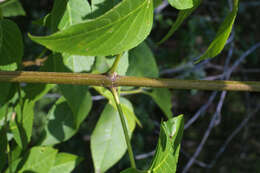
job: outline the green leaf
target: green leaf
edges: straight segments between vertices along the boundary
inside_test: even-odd
[[[171,119],[166,122],[163,122],[161,126],[160,134],[155,155],[150,169],[149,170],[154,173],[163,173],[168,172],[175,173],[176,171],[178,161],[179,153],[184,126],[183,116],[181,115],[179,116]]]
[[[75,55],[63,54],[63,60],[64,64],[70,71],[75,72],[87,72],[91,70],[93,63],[94,65],[95,57],[91,56],[83,56]]]
[[[45,46],[50,49],[54,51],[67,53],[72,54],[90,56],[101,56],[114,55],[119,54],[132,48],[136,46],[140,43],[147,37],[151,30],[153,21],[153,0],[124,0],[115,7],[108,12],[101,16],[93,20],[88,21],[78,24],[72,26],[62,31],[56,33],[52,35],[43,37],[31,36],[30,34],[30,38],[36,42]]]
[[[193,7],[193,0],[168,0],[168,2],[169,2],[171,6],[175,7],[177,9],[182,10],[189,9]]]
[[[57,150],[50,147],[33,147],[26,156],[24,160],[18,164],[23,164],[22,168],[17,172],[20,173],[31,172],[44,173],[48,173],[51,169],[55,162],[56,154],[57,154]]]
[[[78,23],[82,22],[86,15],[90,14],[91,11],[89,3],[85,0],[55,0],[54,3],[53,8],[51,12],[51,25],[52,31],[57,31],[57,29],[62,30],[66,29],[67,28],[72,25],[78,24]]]
[[[159,75],[159,71],[156,63],[155,58],[152,51],[151,50],[145,42],[143,42],[137,47],[133,49],[129,52],[129,65],[130,63],[127,73],[127,75],[131,76],[146,77],[158,77]]]
[[[2,19],[4,20],[0,20],[0,66],[0,70],[11,71],[17,70],[21,63],[21,61],[23,54],[23,46],[22,35],[18,27],[15,23],[10,20],[6,19]]]
[[[10,123],[10,128],[14,137],[15,141],[16,141],[20,148],[26,148],[31,139],[33,123],[34,115],[34,102],[29,100],[30,99],[24,99],[23,104],[24,105],[18,104],[15,108],[16,114],[14,114]]]
[[[171,109],[172,105],[171,100],[171,93],[168,89],[164,88],[155,88],[151,93],[149,92],[144,92],[147,94],[151,96],[155,102],[161,109],[163,111],[167,118],[171,119],[173,115]]]
[[[60,88],[62,93],[66,100],[73,113],[74,122],[77,129],[79,127],[82,122],[87,116],[91,109],[92,105],[92,99],[90,94],[88,90],[88,86],[72,85],[59,85],[59,89]]]
[[[78,156],[67,153],[58,153],[56,157],[54,166],[51,169],[49,173],[68,173],[72,172],[73,169],[78,165],[81,160]]]
[[[2,11],[4,17],[9,17],[22,15],[23,16],[25,15],[25,11],[24,11],[22,6],[20,2],[18,1],[20,0],[7,0],[2,3],[0,3],[0,8]]]
[[[164,36],[162,40],[157,43],[160,44],[161,44],[170,38],[179,28],[188,16],[189,17],[194,11],[195,10],[196,10],[200,4],[202,0],[193,0],[194,5],[193,8],[188,9],[179,11],[178,16],[176,20],[173,24],[171,28],[168,33]]]
[[[200,58],[196,63],[209,58],[213,58],[219,54],[224,48],[227,41],[232,30],[233,25],[235,21],[237,15],[238,9],[239,0],[234,0],[233,10],[231,11],[222,23],[218,30],[215,38],[212,42],[207,50]]]
[[[100,74],[108,72],[109,70],[112,66],[116,58],[115,56],[111,56],[107,57],[103,56],[97,56],[96,59],[95,64],[93,68],[93,73],[97,73]],[[125,75],[129,66],[129,57],[128,52],[125,52],[120,59],[118,66],[117,70],[116,68],[116,73],[119,75]]]
[[[43,139],[41,143],[41,145],[53,145],[67,140],[73,136],[77,131],[77,129],[75,125],[73,114],[67,102],[66,102],[64,97],[61,97],[53,106],[49,112],[47,116],[48,121],[46,126],[44,130]]]
[[[119,115],[116,109],[111,105],[107,104],[99,119],[97,124],[91,136],[91,149],[92,157],[94,162],[95,172],[103,173],[111,167],[118,161],[120,160],[125,153],[127,148],[121,123]],[[132,134],[134,127],[130,127],[136,124],[134,119],[126,118],[130,136]],[[130,119],[132,123],[128,123]],[[123,109],[124,115],[125,113]]]

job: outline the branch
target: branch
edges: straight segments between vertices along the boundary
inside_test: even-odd
[[[1,71],[0,74],[0,82],[5,82],[28,83],[42,83],[65,84],[83,85],[109,87],[126,86],[146,87],[161,88],[185,89],[188,90],[192,89],[203,90],[233,91],[243,91],[260,92],[260,82],[246,81],[243,82],[239,81],[219,81],[197,80],[182,80],[176,79],[154,78],[137,77],[129,76],[111,76],[91,74],[75,73],[67,73],[45,72],[27,72],[23,71],[11,72],[5,72]]]

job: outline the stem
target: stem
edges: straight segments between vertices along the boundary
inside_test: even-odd
[[[126,123],[124,117],[122,109],[120,103],[119,99],[118,94],[115,88],[111,88],[111,91],[114,97],[115,102],[119,113],[120,118],[124,133],[125,139],[127,145],[129,157],[130,158],[131,166],[132,168],[136,168],[135,160],[134,159],[134,155],[133,153],[131,144],[130,139],[128,132]]]
[[[146,87],[163,88],[184,89],[188,90],[192,89],[203,90],[233,91],[241,91],[260,92],[260,82],[256,82],[250,81],[251,82],[243,81],[219,81],[197,80],[182,80],[174,79],[152,78],[139,77],[127,76],[117,76],[112,79],[105,75],[88,74],[76,73],[66,73],[44,72],[31,72],[18,71],[14,72],[0,72],[0,82],[5,82],[28,83],[42,83],[63,84],[84,85],[95,86],[110,87],[127,86]]]
[[[120,61],[121,58],[123,54],[124,53],[120,54],[117,55],[115,60],[111,68],[108,73],[111,74],[113,74],[116,70]]]

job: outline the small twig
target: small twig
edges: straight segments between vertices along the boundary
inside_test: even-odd
[[[223,153],[226,149],[229,144],[232,140],[245,126],[249,121],[260,109],[260,104],[256,109],[247,116],[240,124],[231,134],[227,139],[222,146],[218,151],[216,155],[214,160],[209,164],[209,168],[212,168],[216,163],[216,162],[218,159]]]
[[[167,0],[164,0],[161,5],[158,6],[155,10],[155,14],[158,14],[168,6],[169,4]]]
[[[155,150],[153,150],[153,151],[146,153],[138,155],[134,158],[136,158],[136,160],[140,160],[145,159],[151,157],[155,154]]]
[[[38,66],[42,66],[44,63],[48,58],[49,57],[45,57],[43,58],[39,58],[34,61],[24,61],[22,64],[23,67]]]
[[[202,113],[203,114],[212,103],[217,95],[218,91],[217,93],[216,91],[212,93],[207,102],[207,103],[202,106],[191,119],[188,119],[190,120],[186,123],[185,124],[184,128],[185,130],[191,126],[199,117]]]
[[[195,160],[194,163],[199,166],[205,168],[209,167],[208,166],[207,164],[201,161],[197,160]],[[182,152],[184,156],[188,158],[190,158],[189,154],[182,150],[181,149],[181,154]]]

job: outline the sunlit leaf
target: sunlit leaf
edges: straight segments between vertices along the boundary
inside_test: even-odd
[[[213,58],[219,54],[223,50],[231,32],[237,15],[238,9],[239,0],[234,0],[233,10],[231,11],[222,23],[218,30],[215,38],[210,45],[207,50],[200,58],[196,63],[209,58]]]
[[[57,154],[57,150],[50,147],[32,147],[26,155],[25,159],[20,162],[19,164],[24,163],[22,167],[18,172],[19,173],[23,173],[27,172],[34,173],[48,173],[51,169],[55,162],[56,154]]]
[[[94,56],[98,55],[103,56],[119,54],[132,48],[136,46],[140,43],[147,37],[151,30],[153,21],[153,0],[124,0],[115,7],[108,12],[101,16],[93,20],[88,21],[78,24],[72,26],[62,31],[60,31],[52,35],[43,37],[30,36],[32,40],[36,41],[37,43],[41,44],[54,51],[67,53],[79,55]]]
[[[78,156],[67,153],[58,153],[56,156],[54,165],[51,169],[49,173],[71,173],[74,168],[78,165],[81,160]]]
[[[181,10],[188,9],[193,7],[193,0],[168,0],[168,2],[169,2],[171,6],[175,7],[177,9]]]

